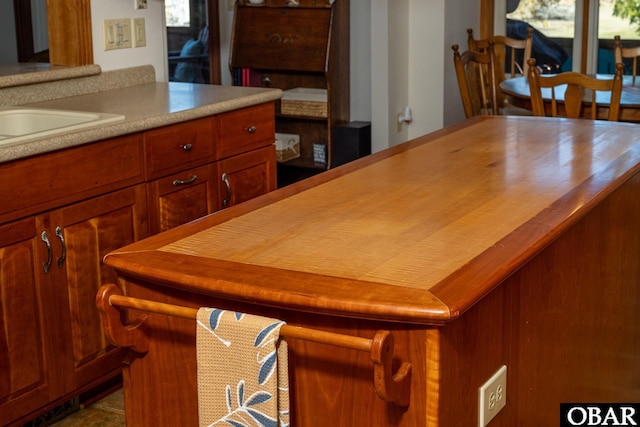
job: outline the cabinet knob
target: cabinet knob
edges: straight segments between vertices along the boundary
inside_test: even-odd
[[[187,152],[191,151],[192,149],[192,144],[184,144],[183,146],[182,144],[182,149]]]
[[[256,132],[257,128],[254,126],[250,126],[245,129],[249,132],[247,133],[254,134]]]

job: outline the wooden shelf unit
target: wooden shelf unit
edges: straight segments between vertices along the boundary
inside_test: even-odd
[[[334,125],[348,122],[350,105],[349,64],[349,0],[338,0],[332,3],[328,0],[300,0],[298,6],[288,6],[286,0],[266,0],[262,5],[254,5],[245,0],[237,0],[235,7],[230,56],[230,69],[234,78],[234,84],[241,85],[271,87],[286,90],[298,88],[327,89],[327,117],[312,117],[303,111],[296,115],[286,115],[281,112],[281,101],[276,104],[276,132],[300,135],[300,157],[278,165],[282,168],[306,170],[302,175],[311,175],[331,168],[332,149],[331,130]],[[318,143],[326,146],[326,163],[315,162],[313,145]],[[240,70],[246,70],[244,79]]]

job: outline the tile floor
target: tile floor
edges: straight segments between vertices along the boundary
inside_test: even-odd
[[[123,390],[119,389],[88,407],[80,410],[51,425],[58,427],[125,427],[125,422],[124,409]]]

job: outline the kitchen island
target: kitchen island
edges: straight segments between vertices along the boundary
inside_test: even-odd
[[[478,388],[503,366],[507,366],[506,404],[491,426],[557,426],[561,402],[638,402],[640,398],[640,288],[640,147],[637,127],[631,124],[527,117],[479,117],[391,148],[107,254],[104,262],[118,272],[118,284],[126,296],[191,308],[209,306],[280,318],[293,325],[370,339],[379,330],[389,330],[395,338],[394,368],[407,361],[412,367],[409,405],[386,402],[375,394],[370,355],[359,351],[289,338],[293,426],[478,426]],[[123,371],[127,425],[198,425],[194,320],[152,313],[143,321],[147,348],[130,349]],[[141,314],[133,311],[129,321]]]

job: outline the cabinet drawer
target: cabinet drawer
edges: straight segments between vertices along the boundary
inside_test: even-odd
[[[150,234],[155,234],[175,227],[206,215],[216,210],[218,197],[218,187],[215,164],[207,165],[155,180],[147,184]]]
[[[234,67],[264,69],[290,70],[316,72],[325,72],[330,30],[332,8],[302,8],[238,7],[235,26],[236,30],[232,63]]]
[[[214,118],[208,117],[145,132],[144,136],[146,157],[146,179],[154,179],[168,174],[177,172],[186,168],[208,163],[214,159],[215,151],[214,129],[215,123]]]
[[[235,111],[221,114],[217,117],[218,123],[217,158],[221,159],[262,147],[270,145],[275,143],[275,110],[273,102],[256,106],[250,107]]]
[[[0,181],[0,222],[4,222],[17,218],[67,204],[143,181],[143,157],[141,134],[134,135],[88,144],[43,155],[0,164],[0,175],[12,178]]]

